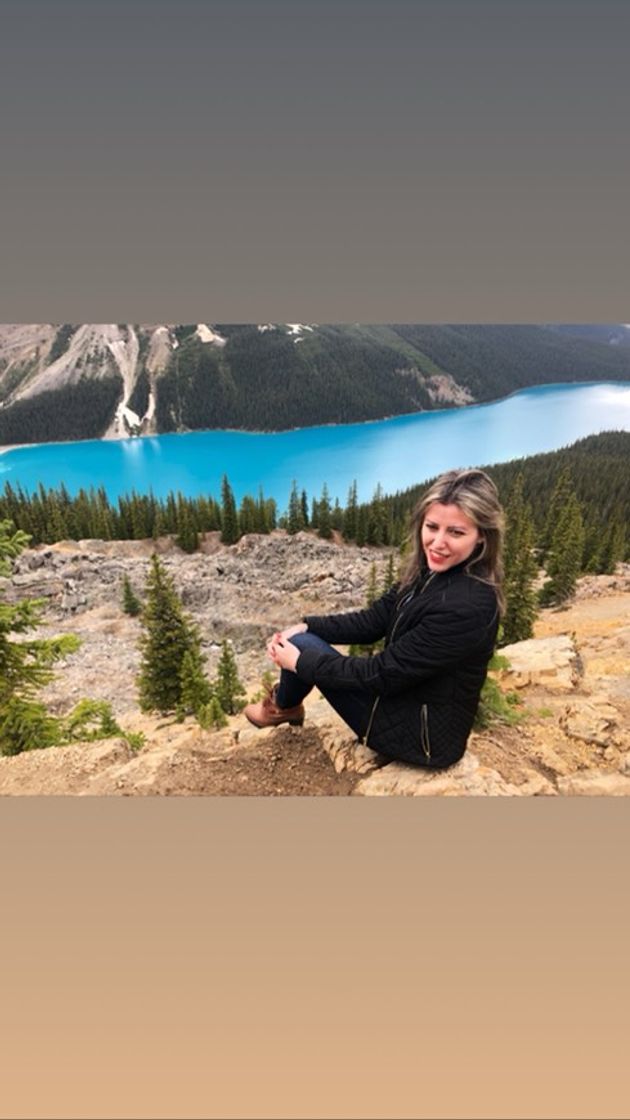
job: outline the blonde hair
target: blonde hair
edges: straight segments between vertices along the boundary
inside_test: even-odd
[[[504,613],[505,605],[503,586],[503,552],[504,516],[495,484],[486,473],[478,469],[451,470],[441,475],[422,496],[412,512],[409,534],[413,551],[401,575],[401,588],[410,585],[427,567],[421,540],[421,530],[428,508],[435,503],[446,505],[455,505],[470,518],[480,534],[480,541],[475,547],[465,568],[466,573],[495,587],[500,612]]]

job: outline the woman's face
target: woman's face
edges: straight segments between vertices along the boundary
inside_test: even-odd
[[[444,571],[467,560],[471,555],[478,542],[483,538],[471,519],[455,504],[446,505],[436,502],[428,508],[420,531],[421,543],[429,569],[434,572]]]

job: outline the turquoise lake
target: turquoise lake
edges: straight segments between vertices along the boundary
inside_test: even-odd
[[[375,422],[307,428],[277,433],[253,433],[230,431],[203,431],[124,440],[30,445],[0,454],[0,486],[7,481],[31,491],[41,482],[48,488],[64,483],[71,494],[82,488],[103,486],[112,500],[133,490],[165,496],[170,490],[192,496],[205,492],[219,497],[222,475],[226,472],[238,501],[246,492],[256,496],[259,486],[285,510],[293,478],[311,496],[318,496],[325,481],[331,496],[345,504],[350,483],[356,478],[360,500],[370,499],[379,481],[387,494],[406,488],[449,468],[489,464],[560,448],[590,434],[613,429],[630,430],[630,383],[593,382],[543,386],[525,390],[499,401],[476,406],[407,415]]]

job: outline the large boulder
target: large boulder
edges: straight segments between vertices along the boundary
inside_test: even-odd
[[[509,668],[495,671],[499,680],[510,688],[519,689],[532,685],[542,686],[554,692],[571,692],[579,679],[579,660],[573,639],[568,634],[544,638],[533,638],[506,646],[499,651],[509,662]]]
[[[483,795],[520,796],[519,788],[505,781],[496,770],[481,766],[479,761],[468,751],[459,762],[443,771],[429,771],[396,762],[390,763],[361,780],[353,792],[363,796],[468,796]]]

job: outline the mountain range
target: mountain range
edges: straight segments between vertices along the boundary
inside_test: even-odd
[[[594,380],[630,380],[630,324],[479,325],[155,324],[0,324],[0,444],[128,436],[208,428],[274,430],[328,423],[345,423],[496,399],[525,387],[554,382]]]

